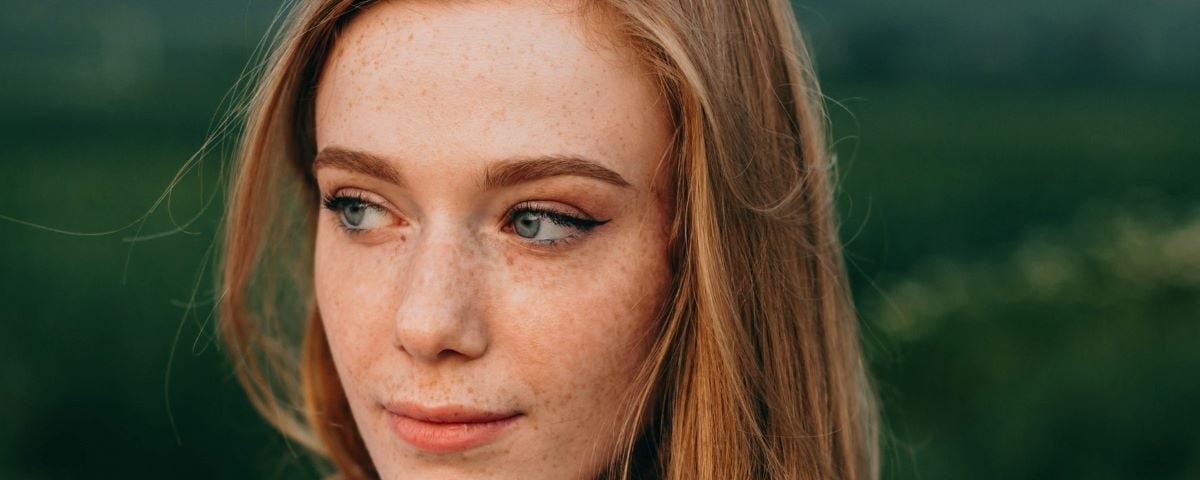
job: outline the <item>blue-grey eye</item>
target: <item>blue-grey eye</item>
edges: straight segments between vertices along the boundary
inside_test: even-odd
[[[531,239],[535,239],[541,227],[542,217],[536,213],[528,211],[524,211],[514,215],[513,226],[515,233],[524,238]]]
[[[389,212],[377,204],[358,198],[350,196],[335,196],[324,199],[324,206],[336,214],[341,226],[347,230],[356,232],[374,229],[386,223]]]
[[[513,211],[510,220],[513,230],[519,237],[539,243],[555,243],[578,235],[606,222],[580,218],[552,211],[533,208],[524,208]]]
[[[383,208],[374,204],[362,201],[346,204],[341,211],[341,217],[343,225],[348,229],[360,231],[374,229],[384,224],[387,220],[388,212]]]
[[[362,228],[362,224],[365,216],[367,213],[368,207],[362,203],[356,203],[344,207],[342,211],[342,220],[348,227],[357,228]]]

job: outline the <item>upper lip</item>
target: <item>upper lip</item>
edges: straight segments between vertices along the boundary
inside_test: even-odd
[[[502,412],[490,411],[478,408],[460,405],[448,405],[432,407],[409,402],[392,402],[383,407],[392,414],[430,423],[486,423],[498,421],[517,416],[520,412],[512,411]]]

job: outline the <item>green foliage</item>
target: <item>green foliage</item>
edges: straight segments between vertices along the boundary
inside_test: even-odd
[[[886,342],[873,356],[893,430],[893,469],[901,478],[1194,478],[1200,471],[1200,416],[1193,410],[1200,393],[1194,369],[1200,361],[1200,210],[1189,216],[1119,209],[1091,211],[1067,231],[1033,231],[1002,259],[966,260],[927,259],[910,276],[886,288],[864,308],[864,317]]]

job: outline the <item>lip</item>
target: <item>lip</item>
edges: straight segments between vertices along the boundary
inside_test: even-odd
[[[463,406],[426,407],[410,403],[391,403],[384,407],[386,417],[393,432],[408,444],[420,450],[432,453],[452,453],[480,446],[491,442],[513,428],[524,415],[519,412],[494,412]]]

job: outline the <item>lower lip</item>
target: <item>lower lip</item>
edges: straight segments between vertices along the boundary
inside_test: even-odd
[[[521,416],[517,415],[492,421],[480,422],[440,423],[419,420],[385,411],[389,423],[393,431],[403,440],[417,449],[432,453],[451,453],[465,450],[485,444],[494,440],[514,425]]]

